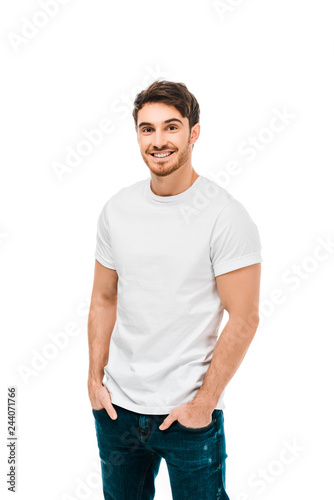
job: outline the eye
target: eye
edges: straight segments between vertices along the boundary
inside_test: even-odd
[[[169,128],[171,128],[171,127],[175,129],[176,129],[178,128],[174,125],[170,125]]]
[[[142,129],[142,132],[149,131],[153,130],[149,127],[146,128]]]

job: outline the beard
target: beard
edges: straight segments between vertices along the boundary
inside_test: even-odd
[[[145,163],[148,167],[152,173],[159,177],[167,176],[171,174],[183,166],[189,160],[190,156],[189,139],[188,144],[180,151],[176,150],[178,153],[178,157],[173,161],[171,157],[167,166],[167,161],[160,164],[156,164],[149,161],[146,154],[142,154],[142,157]],[[160,150],[167,149],[172,149],[167,147]]]

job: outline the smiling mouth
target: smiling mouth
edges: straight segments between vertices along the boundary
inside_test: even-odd
[[[175,152],[173,150],[172,152],[162,153],[150,153],[151,155],[152,156],[156,158],[166,158],[170,156]]]

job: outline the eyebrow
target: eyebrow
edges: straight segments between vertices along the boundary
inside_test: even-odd
[[[183,125],[182,121],[176,118],[172,118],[167,120],[164,122],[166,124],[172,122],[178,122],[182,125]],[[138,128],[140,128],[144,126],[153,126],[153,124],[148,122],[143,122],[139,124]]]

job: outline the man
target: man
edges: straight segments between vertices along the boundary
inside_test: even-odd
[[[224,391],[243,359],[257,329],[260,284],[261,244],[257,227],[242,204],[224,189],[204,176],[197,174],[192,166],[192,149],[200,134],[198,102],[184,84],[157,80],[136,96],[133,114],[141,155],[150,171],[150,177],[121,189],[105,203],[98,219],[95,273],[88,322],[89,354],[88,390],[94,418],[101,463],[104,497],[108,500],[154,499],[155,490],[154,482],[162,458],[166,459],[173,500],[228,499],[225,487],[225,471],[226,447],[224,431],[223,400]],[[228,322],[219,337],[219,328],[225,310],[229,312]]]

